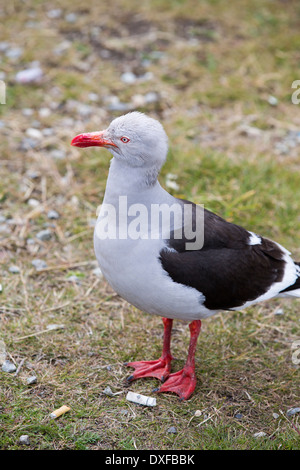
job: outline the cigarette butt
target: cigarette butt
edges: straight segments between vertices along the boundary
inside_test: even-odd
[[[50,414],[50,417],[55,418],[56,418],[64,414],[70,410],[71,408],[65,405],[62,406],[58,409],[54,411]]]
[[[150,406],[156,406],[156,398],[146,396],[132,392],[128,392],[126,398],[127,400],[141,405]]]

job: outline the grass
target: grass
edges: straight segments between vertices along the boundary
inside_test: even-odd
[[[300,226],[299,144],[296,139],[290,144],[289,135],[299,130],[300,119],[297,106],[291,103],[291,83],[298,78],[296,70],[299,61],[298,2],[261,1],[156,1],[117,0],[111,8],[104,2],[91,1],[85,8],[79,0],[47,3],[30,0],[25,6],[17,3],[1,6],[1,40],[24,49],[19,60],[11,60],[3,53],[0,64],[7,86],[7,105],[0,105],[1,160],[0,214],[7,218],[5,230],[0,232],[1,292],[0,303],[1,340],[5,343],[8,358],[21,368],[17,375],[0,372],[0,449],[20,450],[19,436],[29,434],[30,449],[119,449],[124,450],[147,449],[299,449],[299,415],[287,417],[286,410],[299,405],[299,367],[292,362],[292,343],[299,339],[299,301],[275,299],[242,312],[223,313],[204,321],[196,356],[197,388],[190,400],[182,403],[172,394],[159,395],[153,410],[127,403],[124,381],[129,372],[123,365],[125,361],[159,357],[162,344],[161,319],[140,312],[118,297],[104,280],[96,277],[92,243],[93,221],[104,193],[109,159],[107,154],[91,149],[85,153],[69,146],[71,138],[79,132],[103,128],[118,114],[108,109],[109,96],[116,95],[122,103],[152,91],[159,93],[160,101],[136,108],[162,120],[170,139],[169,157],[159,179],[164,186],[169,172],[177,175],[179,190],[173,193],[200,203],[228,219],[276,240],[292,251],[295,258],[300,260],[299,236]],[[173,338],[174,371],[183,366],[188,346],[188,327],[176,321]],[[37,59],[45,73],[43,82],[35,85],[17,85],[14,80],[15,73]],[[35,126],[42,131],[51,129],[33,148],[25,149],[22,145],[27,129]],[[129,86],[120,80],[121,73],[130,69],[138,76],[151,71],[152,79]],[[156,379],[144,379],[130,385],[129,389],[149,396],[157,385]],[[70,412],[53,421],[48,415],[63,404],[71,407]],[[35,235],[47,226],[53,235],[49,242],[38,242]],[[30,263],[35,257],[47,261],[47,268],[38,273]],[[62,8],[60,17],[52,20],[46,13],[53,8]],[[59,160],[50,156],[53,149],[65,150],[65,158]],[[48,209],[56,209],[61,217],[56,220],[48,220]],[[110,397],[102,393],[107,386],[120,394]],[[73,23],[66,21],[65,14],[77,13],[77,20]],[[78,108],[80,102],[91,106],[87,115]],[[37,375],[37,384],[27,385],[27,377]],[[20,274],[9,273],[10,265],[18,265]],[[38,208],[29,204],[30,198],[40,201]],[[47,330],[47,325],[64,325],[59,329]],[[270,104],[269,96],[277,97],[277,105]],[[175,434],[167,431],[172,425],[177,429]],[[280,307],[284,315],[275,314]]]

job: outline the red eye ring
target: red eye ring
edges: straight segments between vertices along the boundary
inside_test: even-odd
[[[128,143],[130,140],[130,139],[124,136],[119,139],[124,143]]]

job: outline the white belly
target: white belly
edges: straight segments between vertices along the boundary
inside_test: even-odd
[[[190,321],[210,316],[216,312],[207,309],[203,304],[205,297],[199,291],[194,288],[175,283],[163,269],[158,257],[160,250],[165,246],[163,240],[134,240],[128,239],[124,240],[112,239],[99,240],[95,230],[94,241],[95,252],[100,267],[107,280],[114,290],[123,298],[136,307],[149,313],[170,318],[175,318]]]

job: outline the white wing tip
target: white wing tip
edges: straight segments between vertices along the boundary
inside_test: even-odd
[[[261,239],[258,235],[253,232],[248,232],[249,234],[249,242],[248,240],[249,245],[256,245],[261,244]]]

